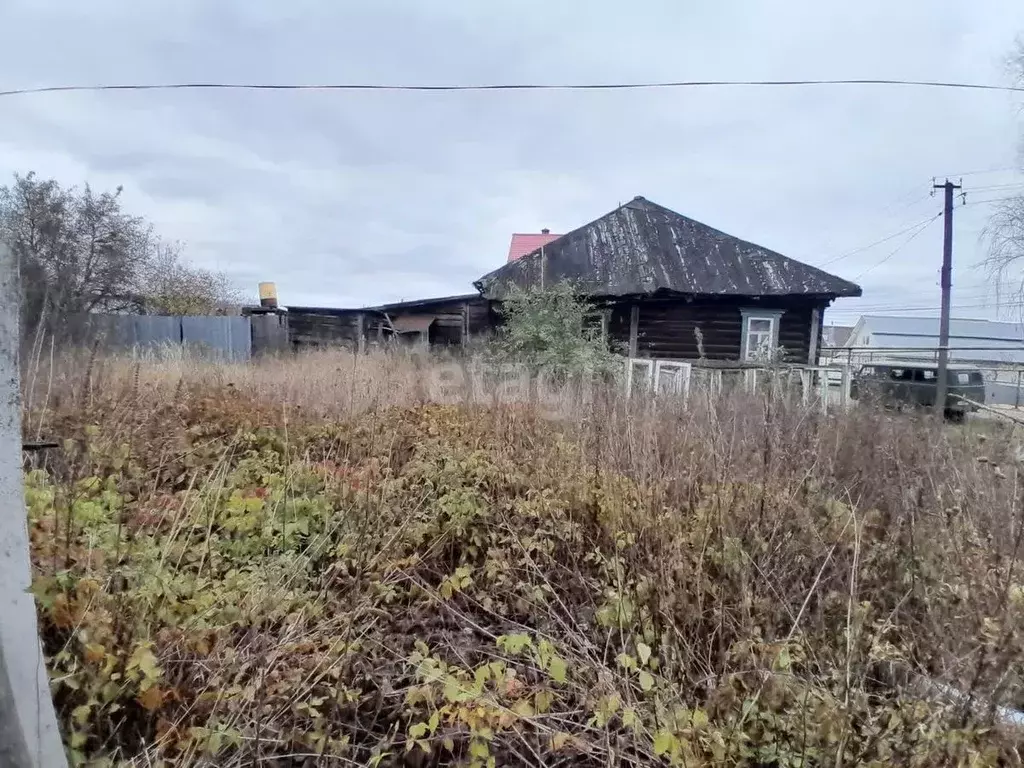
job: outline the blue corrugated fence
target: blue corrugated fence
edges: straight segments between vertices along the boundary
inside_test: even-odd
[[[242,316],[155,316],[96,314],[88,314],[69,318],[70,337],[74,342],[89,346],[96,344],[105,350],[142,351],[152,350],[162,347],[182,345],[192,352],[200,353],[213,358],[237,362],[250,360],[252,353],[252,343],[250,318]]]
[[[250,318],[241,316],[186,316],[181,318],[182,342],[188,347],[212,351],[215,356],[232,361],[244,361],[250,359],[252,343]]]

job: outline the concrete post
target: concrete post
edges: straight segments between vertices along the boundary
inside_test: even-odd
[[[22,479],[19,365],[19,317],[20,295],[17,264],[10,250],[0,242],[0,765],[16,768],[63,768],[66,762],[50,694],[49,684],[39,640],[34,600],[28,592],[31,580],[26,512]]]
[[[844,410],[849,408],[851,399],[852,371],[851,367],[848,365],[843,367],[842,373],[840,402],[841,406]]]

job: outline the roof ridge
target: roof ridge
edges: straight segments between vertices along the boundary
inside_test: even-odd
[[[855,283],[756,243],[730,234],[637,194],[633,198],[474,280],[474,287],[484,293],[504,290],[498,285],[509,280],[527,285],[537,281],[540,252],[545,249],[549,257],[547,272],[554,271],[553,279],[589,281],[596,291],[606,291],[608,295],[644,294],[660,291],[698,294],[859,296],[863,292]],[[658,273],[642,265],[648,257],[658,263]],[[595,259],[604,260],[603,267]]]

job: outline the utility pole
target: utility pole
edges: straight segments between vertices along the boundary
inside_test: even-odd
[[[62,768],[66,763],[53,706],[39,638],[34,600],[28,590],[31,580],[28,533],[22,477],[22,445],[18,354],[20,341],[19,326],[20,293],[17,261],[10,249],[0,242],[0,765],[13,768]]]
[[[954,184],[947,179],[943,184],[933,184],[933,189],[944,189],[944,228],[943,257],[941,273],[941,297],[936,396],[934,408],[937,415],[944,416],[947,393],[948,379],[948,358],[951,292],[953,213],[954,190],[960,189],[961,185]]]

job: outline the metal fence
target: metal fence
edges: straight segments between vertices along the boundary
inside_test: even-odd
[[[133,354],[151,352],[163,348],[179,346],[192,353],[223,361],[244,362],[252,357],[252,335],[250,318],[245,316],[162,316],[95,314],[86,314],[69,318],[67,329],[72,342],[86,346],[96,346],[108,351],[127,351]]]
[[[967,364],[975,367],[981,372],[985,382],[985,400],[988,405],[1024,407],[1024,363],[1013,361],[1024,354],[1024,347],[956,347],[950,346],[950,364]],[[893,348],[845,347],[822,349],[822,358],[828,368],[835,369],[842,365],[850,365],[855,372],[862,365],[880,361],[905,361],[910,362],[937,361],[937,350],[933,347]],[[832,373],[832,377],[834,383],[837,375]]]

